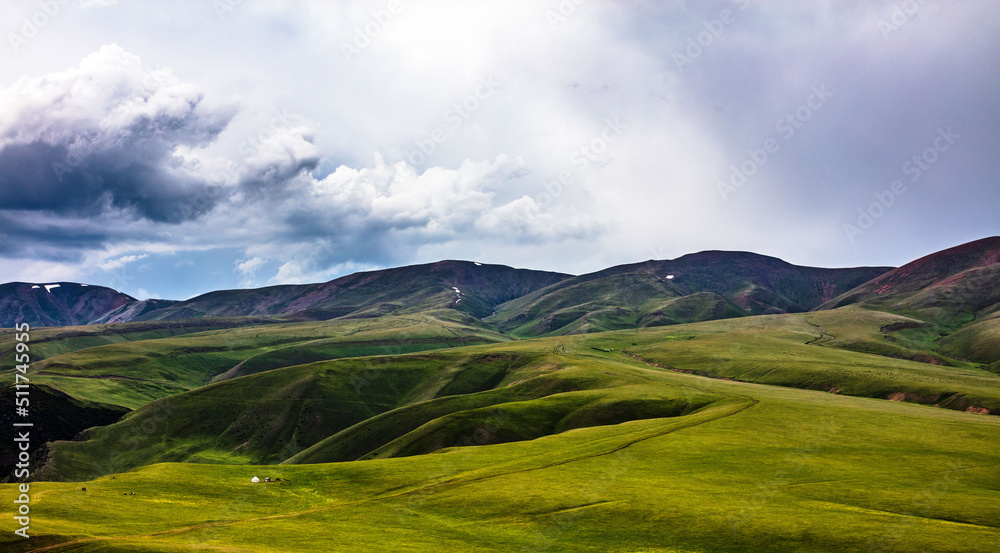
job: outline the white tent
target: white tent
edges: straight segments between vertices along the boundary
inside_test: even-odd
[[[254,476],[251,480],[252,483],[259,483],[260,481],[258,477],[256,476]]]

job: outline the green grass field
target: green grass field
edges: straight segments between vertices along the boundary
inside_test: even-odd
[[[193,547],[222,551],[483,551],[986,551],[1000,539],[1000,454],[994,447],[1000,437],[998,419],[913,405],[701,378],[658,370],[621,367],[647,377],[669,393],[715,395],[727,398],[688,415],[572,430],[530,441],[473,447],[455,447],[416,457],[315,465],[248,466],[159,464],[85,483],[36,483],[32,524],[40,537],[28,541],[3,538],[5,551],[31,551],[46,545],[75,541],[55,551],[186,551]],[[283,479],[281,484],[250,484],[253,475]]]
[[[412,340],[450,335],[482,342],[413,353],[397,350],[374,356],[357,344],[392,336],[399,319],[269,326],[158,338],[142,345],[148,364],[182,347],[190,359],[224,359],[199,374],[203,385],[239,357],[259,364],[209,385],[163,396],[112,425],[90,430],[85,441],[55,442],[46,472],[54,481],[32,483],[31,540],[15,537],[12,508],[0,514],[8,531],[0,537],[0,550],[14,552],[369,551],[859,552],[996,551],[1000,534],[1000,419],[980,411],[1000,412],[1000,377],[986,370],[996,359],[961,355],[995,328],[941,337],[949,331],[896,315],[850,308],[824,312],[762,316],[665,327],[512,341],[457,321],[410,320]],[[334,354],[340,337],[362,356],[318,361],[313,357]],[[184,362],[162,365],[186,385],[199,386]],[[108,345],[61,355],[123,354],[122,345]],[[225,353],[207,347],[224,331],[231,341]],[[83,393],[110,400],[119,391],[107,388]],[[281,482],[252,484],[252,476],[280,478]],[[15,497],[13,485],[3,484],[4,497]],[[125,371],[111,364],[99,371]]]

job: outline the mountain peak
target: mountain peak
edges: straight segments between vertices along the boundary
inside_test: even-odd
[[[25,282],[14,282],[0,285],[0,325],[7,327],[20,323],[27,323],[33,326],[66,326],[91,324],[105,314],[137,300],[130,296],[107,287],[62,281],[33,283]]]

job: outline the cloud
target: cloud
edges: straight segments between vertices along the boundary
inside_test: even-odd
[[[124,240],[123,232],[133,238],[139,234],[138,228],[125,231],[115,224],[107,225],[84,218],[54,216],[50,214],[37,214],[24,211],[11,211],[0,209],[0,257],[9,258],[31,258],[65,263],[82,261],[87,251],[97,248],[116,237]]]
[[[202,147],[215,139],[232,117],[232,110],[205,108],[198,87],[178,80],[169,69],[146,70],[138,58],[113,43],[84,58],[78,67],[41,77],[24,77],[0,91],[0,205],[6,210],[54,213],[72,217],[97,217],[108,215],[168,223],[175,223],[196,218],[210,210],[224,193],[174,154],[178,147]]]
[[[238,264],[237,265],[237,270],[244,275],[252,275],[263,266],[267,261],[259,257],[254,257]]]
[[[320,278],[351,263],[369,266],[393,264],[406,259],[420,248],[444,243],[477,242],[494,239],[537,242],[581,239],[603,231],[602,223],[596,217],[545,211],[532,198],[524,196],[505,202],[497,202],[498,192],[532,176],[522,160],[500,155],[494,161],[466,162],[456,169],[434,167],[421,172],[403,161],[389,164],[377,153],[370,167],[358,169],[342,166],[321,179],[304,175],[289,185],[281,202],[273,197],[258,214],[257,225],[262,229],[259,244],[245,248],[250,259],[237,266],[241,272],[262,267],[266,260],[280,263],[273,282],[302,281],[309,278]]]
[[[113,271],[121,268],[130,263],[144,259],[148,257],[148,254],[143,254],[139,255],[131,255],[123,256],[113,259],[105,260],[97,263],[97,266],[104,271]]]

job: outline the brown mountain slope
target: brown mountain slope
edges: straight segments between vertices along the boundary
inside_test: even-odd
[[[109,312],[135,301],[135,298],[106,287],[65,282],[36,284],[19,282],[14,282],[0,285],[0,327],[10,327],[19,323],[27,323],[32,326],[66,326],[90,324]]]
[[[1000,237],[990,237],[961,245],[928,255],[880,276],[821,305],[816,309],[831,309],[847,305],[858,304],[877,309],[892,311],[947,326],[960,326],[985,317],[1000,310]]]

